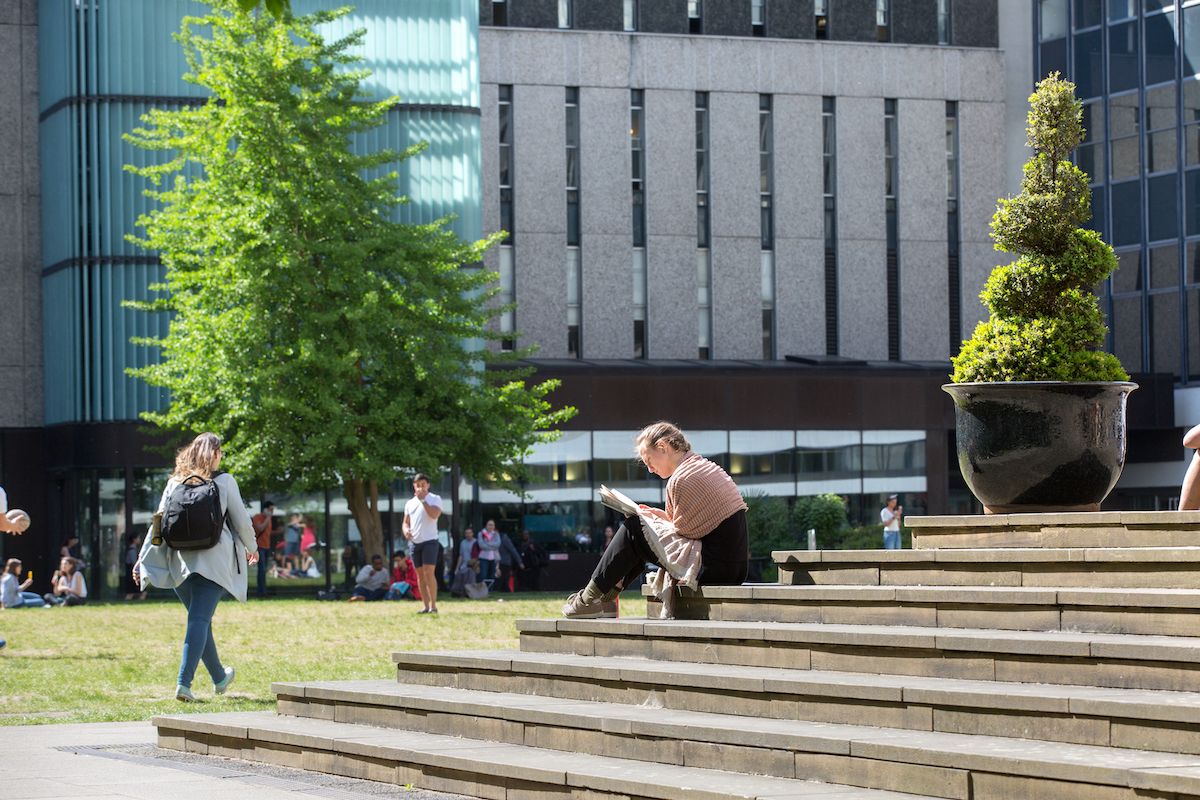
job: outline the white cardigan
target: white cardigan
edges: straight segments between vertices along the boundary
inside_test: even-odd
[[[246,601],[248,574],[246,552],[257,552],[254,530],[235,479],[227,473],[222,473],[215,478],[225,519],[225,526],[219,543],[209,549],[182,551],[173,549],[164,544],[154,546],[148,531],[139,557],[142,591],[151,585],[163,588],[176,588],[192,573],[199,574],[218,584],[239,601]],[[165,487],[158,510],[163,512],[169,494],[180,482],[172,477]]]

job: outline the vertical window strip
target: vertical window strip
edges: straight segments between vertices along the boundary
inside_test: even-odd
[[[775,301],[776,297],[775,276],[773,208],[773,103],[771,95],[760,95],[759,102],[760,207],[761,218],[760,230],[762,254],[761,259],[762,303],[762,332],[763,358],[769,360],[775,358]]]
[[[507,4],[505,0],[493,0],[492,5],[492,26],[501,27],[507,26]]]
[[[563,29],[569,29],[573,27],[573,0],[558,0],[558,28]]]
[[[948,45],[952,44],[953,37],[952,30],[953,21],[952,14],[952,0],[937,0],[938,43],[941,45]]]
[[[836,102],[835,97],[825,96],[823,100],[822,124],[823,150],[824,235],[825,241],[825,294],[826,355],[837,355],[839,347],[837,244],[836,209],[836,128],[835,124]]]
[[[829,8],[828,9],[829,0],[814,0],[814,13],[815,35],[815,39],[828,39],[828,34]]]
[[[623,29],[627,32],[635,32],[639,30],[639,0],[623,0]]]
[[[962,341],[961,271],[961,253],[958,204],[959,168],[958,111],[956,101],[947,101],[946,108],[947,209],[948,276],[949,352],[952,356],[958,354]]]
[[[752,32],[754,36],[765,36],[765,30],[766,0],[751,0],[751,14]]]
[[[515,311],[514,232],[513,195],[514,189],[513,152],[513,86],[501,84],[498,88],[498,111],[500,178],[499,182],[500,198],[500,225],[507,234],[499,250],[500,268],[500,292],[499,299],[502,308],[499,319],[499,328],[503,335],[500,346],[503,351],[515,350]]]
[[[888,42],[891,40],[890,33],[890,0],[876,0],[876,16],[877,38],[878,42]]]
[[[888,356],[889,360],[900,360],[900,330],[901,324],[900,269],[898,251],[898,213],[897,209],[898,189],[898,153],[897,100],[885,98],[884,105],[885,201],[886,225],[886,277]]]
[[[565,87],[565,144],[566,166],[567,244],[566,272],[567,298],[568,356],[574,358],[582,358],[581,337],[581,293],[580,214],[580,170],[579,87]]]
[[[703,33],[703,0],[688,0],[687,4],[687,8],[689,28],[689,33],[694,34],[699,34]]]
[[[634,358],[647,358],[646,337],[646,297],[647,293],[645,207],[644,90],[632,88],[630,95],[631,197],[633,258],[632,262],[633,294]]]
[[[712,274],[709,248],[710,242],[709,171],[708,163],[709,157],[709,97],[707,92],[697,92],[695,96],[696,186],[697,238],[697,284],[699,359],[710,359],[712,351],[712,316],[711,312]]]

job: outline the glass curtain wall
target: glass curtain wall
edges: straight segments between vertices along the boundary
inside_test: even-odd
[[[1128,370],[1169,373],[1185,384],[1200,380],[1200,230],[1200,30],[1200,3],[1196,0],[1039,0],[1035,12],[1037,77],[1058,69],[1075,82],[1084,107],[1085,142],[1077,152],[1077,164],[1090,175],[1095,229],[1100,230],[1117,251],[1120,267],[1097,291],[1111,327],[1108,345]]]

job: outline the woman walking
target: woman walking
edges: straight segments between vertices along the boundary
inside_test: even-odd
[[[642,510],[670,522],[681,537],[701,540],[701,566],[698,579],[700,585],[740,584],[747,578],[749,557],[746,505],[736,485],[724,469],[695,452],[681,430],[670,422],[658,422],[643,429],[635,440],[636,452],[649,471],[667,480],[665,510],[641,506]],[[615,600],[620,591],[641,575],[647,562],[659,563],[645,536],[638,516],[626,518],[606,548],[587,586],[570,597],[563,608],[563,616],[575,618],[617,617]]]
[[[213,680],[215,694],[223,694],[234,680],[236,670],[221,663],[210,625],[218,603],[226,592],[242,602],[246,600],[248,570],[243,565],[256,563],[258,556],[254,531],[234,477],[219,471],[222,455],[220,438],[212,433],[202,433],[177,454],[175,468],[165,487],[158,512],[165,511],[169,497],[177,486],[195,476],[214,482],[218,490],[224,524],[218,543],[206,549],[178,550],[161,541],[155,545],[155,537],[147,537],[132,574],[143,590],[148,584],[173,589],[187,610],[187,624],[177,682],[176,699],[186,702],[195,700],[191,687],[197,666],[202,661]]]

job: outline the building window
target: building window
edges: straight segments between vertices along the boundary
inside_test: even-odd
[[[563,29],[569,29],[573,27],[573,0],[558,0],[558,28]]]
[[[696,92],[695,97],[696,198],[697,226],[697,286],[699,359],[710,359],[712,350],[712,322],[711,303],[712,275],[709,248],[710,238],[709,177],[709,145],[708,92]]]
[[[694,34],[701,34],[703,31],[703,0],[688,0],[687,6],[689,29],[689,33]]]
[[[513,131],[512,85],[499,85],[498,90],[499,165],[500,215],[500,227],[507,233],[503,243],[511,245],[513,241]]]
[[[775,318],[775,275],[773,209],[773,120],[771,95],[760,95],[759,125],[760,181],[760,234],[762,253],[761,263],[762,293],[762,323],[763,359],[773,359],[775,355],[774,337]]]
[[[876,28],[877,40],[880,42],[890,42],[890,0],[876,0]]]
[[[695,96],[696,201],[697,223],[697,247],[708,248],[710,235],[708,149],[709,145],[708,102],[708,92],[698,92]]]
[[[814,0],[815,39],[828,39],[828,23],[829,19],[828,10],[829,0]]]
[[[500,293],[498,299],[502,308],[499,319],[499,327],[502,334],[501,349],[507,351],[515,350],[515,298],[513,193],[513,87],[509,85],[498,85],[498,97],[500,224],[506,234],[499,251]]]
[[[579,153],[579,91],[577,87],[567,87],[565,94],[565,124],[566,170],[567,234],[567,245],[577,247],[580,243],[580,220],[579,197],[580,174]]]
[[[826,346],[826,355],[837,355],[839,346],[838,333],[838,281],[837,258],[836,193],[836,127],[835,123],[836,99],[827,95],[823,100],[822,124],[823,154],[824,236],[824,255]]]
[[[958,204],[959,190],[959,154],[957,102],[948,100],[946,107],[947,220],[948,266],[948,282],[949,352],[956,356],[962,343],[961,273],[961,252]]]
[[[566,257],[567,307],[568,341],[568,356],[572,358],[580,358],[582,354],[581,345],[581,265],[580,251],[578,247],[568,247]]]
[[[579,92],[578,87],[565,87],[566,202],[567,208],[567,259],[566,263],[568,335],[568,357],[581,358],[581,345],[580,318],[581,296],[580,216],[579,199],[580,183]]]
[[[501,312],[499,318],[499,329],[502,335],[501,344],[501,351],[511,351],[515,349],[515,291],[514,248],[508,244],[502,244],[499,250],[499,284],[500,292],[497,299],[501,305]]]
[[[953,36],[952,0],[937,0],[938,43],[942,45],[948,45],[952,44]]]
[[[645,158],[643,126],[644,122],[644,92],[640,89],[632,89],[630,100],[631,193],[632,223],[632,239],[634,247],[645,247]]]
[[[638,0],[624,0],[623,5],[623,30],[627,32],[636,32],[639,28],[639,4]]]
[[[507,4],[506,0],[493,0],[492,5],[492,25],[500,27],[507,26]]]
[[[766,0],[751,0],[751,12],[752,32],[754,36],[760,37],[765,36],[765,28]]]
[[[647,287],[646,254],[645,248],[635,248],[633,252],[632,266],[633,288],[634,348],[634,357],[641,359],[647,358],[646,333]]]
[[[898,154],[897,101],[893,99],[884,99],[885,203],[886,225],[886,282],[888,345],[889,360],[900,360],[900,318],[901,304],[898,244],[898,213],[897,209],[898,189]]]

